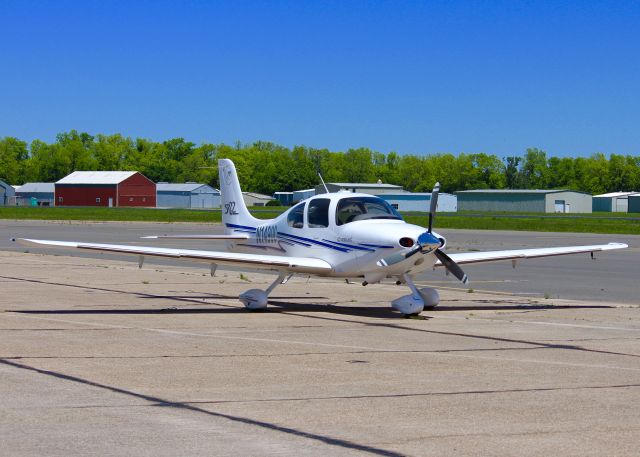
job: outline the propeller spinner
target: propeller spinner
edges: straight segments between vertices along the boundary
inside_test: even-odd
[[[433,189],[431,198],[427,231],[419,235],[415,245],[407,250],[395,253],[378,261],[378,265],[383,267],[393,265],[406,259],[419,252],[425,254],[433,251],[434,254],[446,269],[464,284],[468,284],[468,277],[456,262],[452,259],[440,249],[442,244],[441,240],[432,234],[432,230],[437,204],[440,185],[436,183]]]

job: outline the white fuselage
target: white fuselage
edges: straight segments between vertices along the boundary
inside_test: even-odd
[[[390,266],[381,266],[377,264],[380,259],[407,248],[400,245],[400,238],[410,238],[415,241],[427,229],[395,219],[374,219],[350,221],[339,224],[336,212],[338,203],[342,198],[371,197],[370,195],[341,192],[330,194],[322,194],[304,201],[274,219],[262,221],[254,226],[225,223],[225,230],[227,234],[247,233],[251,238],[242,242],[230,241],[228,249],[244,252],[270,254],[299,257],[311,257],[324,260],[335,267],[327,276],[346,277],[364,277],[369,282],[376,282],[386,277],[395,276],[408,272],[414,273],[432,268],[437,260],[432,253],[416,255]],[[309,203],[316,199],[328,200],[328,217],[323,227],[310,223]],[[295,210],[302,216],[302,220],[290,217]],[[437,238],[445,239],[434,233]],[[304,205],[304,211],[299,207]]]

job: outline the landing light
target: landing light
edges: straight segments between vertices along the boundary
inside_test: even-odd
[[[399,240],[399,244],[403,247],[410,247],[414,245],[414,240],[411,238],[408,237],[404,237]]]

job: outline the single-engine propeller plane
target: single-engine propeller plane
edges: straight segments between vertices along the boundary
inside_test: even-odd
[[[145,256],[163,257],[210,263],[212,276],[218,265],[230,265],[278,272],[278,278],[265,290],[251,289],[239,295],[240,301],[249,309],[266,309],[269,295],[277,285],[285,283],[293,274],[346,278],[361,278],[363,285],[377,283],[386,278],[395,279],[398,284],[405,284],[412,292],[392,301],[391,306],[404,315],[419,314],[423,309],[435,307],[439,301],[439,294],[435,288],[417,288],[412,279],[418,273],[441,266],[466,285],[468,278],[459,265],[504,260],[511,260],[603,251],[629,247],[622,243],[582,246],[559,247],[445,254],[446,239],[432,230],[438,199],[439,184],[435,185],[430,203],[428,224],[426,228],[407,223],[391,205],[381,198],[366,194],[343,192],[319,194],[299,203],[274,219],[262,220],[254,218],[246,208],[234,164],[230,159],[221,159],[218,164],[222,205],[222,218],[225,234],[217,235],[151,236],[146,238],[225,240],[228,251],[214,251],[27,239],[22,238],[15,240],[22,244],[43,247],[58,247],[136,255],[141,267]]]

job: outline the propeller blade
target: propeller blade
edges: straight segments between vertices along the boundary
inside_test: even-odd
[[[449,256],[439,249],[434,250],[435,255],[440,261],[446,269],[464,284],[468,284],[469,281],[467,276],[457,263],[450,258]]]
[[[417,243],[416,246],[411,249],[407,251],[403,251],[395,253],[389,256],[379,260],[377,263],[379,267],[380,266],[384,267],[393,265],[406,259],[412,256],[420,250],[420,247]]]
[[[433,221],[435,217],[435,213],[437,208],[438,197],[440,186],[439,182],[436,182],[432,191],[430,202],[429,216],[428,225],[428,232],[431,233],[432,231]]]
[[[380,260],[377,264],[384,267],[393,265],[410,257],[420,251],[424,253],[428,253],[438,248],[441,244],[441,240],[434,235],[428,232],[424,232],[419,236],[414,246],[410,249],[394,253]]]

